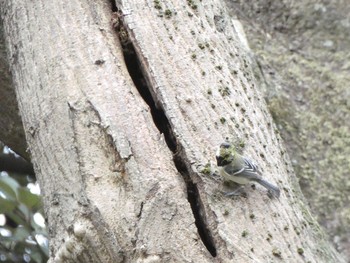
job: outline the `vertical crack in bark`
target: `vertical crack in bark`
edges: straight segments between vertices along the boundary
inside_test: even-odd
[[[173,153],[173,157],[174,163],[178,171],[182,176],[186,184],[187,192],[187,198],[189,202],[195,219],[195,223],[198,230],[198,232],[203,243],[212,256],[216,257],[217,253],[213,238],[209,227],[207,221],[203,204],[200,197],[197,185],[193,181],[190,175],[192,171],[183,158],[184,155],[182,146],[179,143],[177,146],[177,151]],[[168,131],[172,134],[172,129]],[[168,135],[164,134],[165,138]]]
[[[127,28],[123,23],[122,15],[112,0],[112,10],[117,17],[118,21],[114,21],[113,24],[117,32],[123,49],[123,53],[126,65],[130,75],[139,93],[150,109],[153,120],[160,133],[164,134],[167,145],[173,154],[173,159],[175,166],[183,178],[186,184],[188,199],[195,219],[195,223],[200,237],[203,243],[212,256],[216,257],[217,253],[213,238],[207,222],[203,204],[200,197],[197,185],[193,181],[191,177],[192,170],[186,159],[182,145],[178,143],[168,119],[163,109],[156,106],[157,104],[151,93],[151,87],[148,86],[147,75],[143,73],[140,60],[133,44],[128,36],[125,39],[125,34],[129,34]]]

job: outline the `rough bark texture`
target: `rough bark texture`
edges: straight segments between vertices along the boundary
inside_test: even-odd
[[[16,101],[15,91],[12,82],[12,77],[9,68],[6,52],[5,41],[2,22],[0,18],[0,136],[0,140],[10,147],[19,154],[23,157],[29,160],[29,156],[26,150],[27,147],[22,123],[21,118],[19,114],[19,110]]]
[[[287,0],[277,1],[264,0],[248,1],[227,1],[232,17],[238,17],[243,24],[255,57],[258,62],[256,71],[263,74],[259,84],[263,88],[269,109],[284,141],[302,190],[319,223],[326,228],[329,238],[334,244],[337,250],[343,253],[348,263],[350,261],[350,190],[349,177],[350,165],[349,161],[350,151],[350,91],[349,87],[350,73],[350,6],[348,1],[311,0],[305,1],[291,1]]]
[[[119,35],[127,31],[136,51],[125,55],[129,64],[136,58],[143,69],[130,79],[116,34],[111,25],[111,6],[106,2],[78,0],[55,2],[41,0],[23,6],[19,1],[1,2],[1,15],[4,20],[11,67],[28,142],[37,175],[43,192],[51,239],[51,262],[214,262],[271,262],[280,260],[298,262],[340,262],[304,205],[291,167],[251,71],[250,61],[238,21],[230,20],[225,5],[219,1],[200,2],[188,1],[123,1],[116,4],[120,17],[118,28]],[[276,182],[284,190],[279,200],[268,198],[263,188],[248,189],[248,198],[231,199],[222,195],[222,183],[201,172],[207,163],[214,162],[215,148],[227,137],[243,140],[246,145],[246,153],[257,161],[269,181]]]

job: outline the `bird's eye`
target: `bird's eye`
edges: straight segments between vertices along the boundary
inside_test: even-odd
[[[231,145],[229,143],[225,142],[221,144],[220,147],[221,148],[226,148],[224,149],[230,148]]]

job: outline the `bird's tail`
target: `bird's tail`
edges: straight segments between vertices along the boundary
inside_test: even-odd
[[[274,196],[279,197],[280,195],[280,191],[278,187],[268,182],[263,179],[257,179],[256,182],[257,182],[263,186],[267,189],[273,192]]]

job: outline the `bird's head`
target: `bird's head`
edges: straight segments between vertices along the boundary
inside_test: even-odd
[[[235,151],[234,147],[230,143],[226,142],[222,143],[221,144],[216,153],[217,166],[224,166],[231,163],[234,160],[236,152]]]

